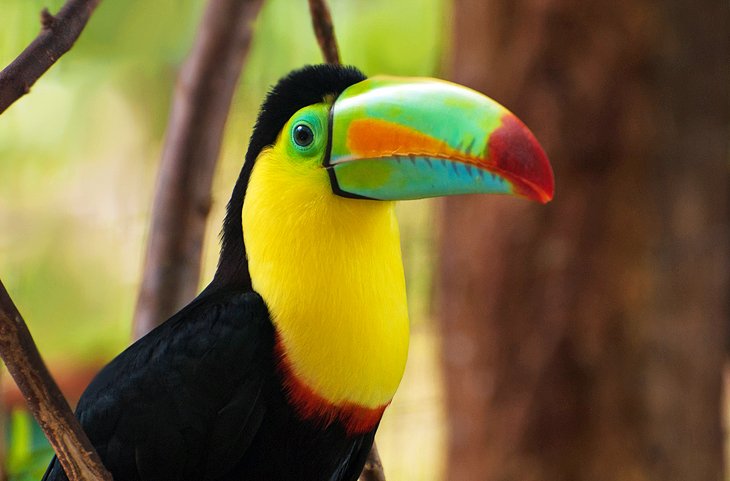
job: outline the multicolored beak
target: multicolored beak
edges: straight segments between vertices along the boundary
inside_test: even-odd
[[[500,193],[517,195],[544,203],[552,200],[554,189],[553,171],[545,153],[533,135],[521,121],[504,107],[484,95],[462,86],[441,80],[413,78],[373,77],[349,87],[336,100],[331,110],[330,145],[324,164],[329,173],[333,191],[340,196],[382,200],[400,200],[473,193]]]

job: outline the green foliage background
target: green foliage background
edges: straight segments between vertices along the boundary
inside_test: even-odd
[[[0,275],[28,323],[44,357],[54,370],[107,361],[128,344],[131,317],[139,281],[155,179],[176,75],[192,43],[205,2],[189,0],[103,0],[77,44],[25,96],[0,117]],[[420,364],[412,360],[404,385],[382,428],[381,450],[391,479],[433,479],[440,466],[432,443],[425,447],[413,438],[429,438],[415,427],[434,422],[434,408],[423,407],[424,396],[434,406],[436,369],[427,319],[430,278],[431,213],[423,204],[405,204],[401,217],[405,258],[414,327],[422,325],[423,336],[414,330],[412,358],[424,358]],[[322,61],[311,27],[306,0],[267,0],[255,27],[254,42],[233,105],[214,188],[214,202],[206,243],[203,283],[210,279],[218,250],[217,236],[224,207],[242,161],[255,115],[268,86],[295,67]],[[330,0],[343,61],[358,66],[367,74],[438,75],[447,43],[448,9],[445,0]],[[0,7],[0,65],[7,65],[39,33],[38,15],[43,6],[56,13],[63,0],[2,0]],[[48,456],[29,458],[27,446],[39,448],[21,413],[12,416],[11,467],[17,475],[28,467],[35,468],[27,479],[36,479]],[[410,451],[419,461],[407,458]]]

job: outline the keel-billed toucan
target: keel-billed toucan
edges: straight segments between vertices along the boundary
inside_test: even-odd
[[[89,385],[76,408],[78,418],[116,481],[140,480],[353,481],[359,476],[383,413],[399,385],[405,366],[409,333],[405,287],[394,201],[466,193],[505,193],[545,202],[553,196],[553,173],[544,152],[528,129],[505,108],[475,91],[448,82],[430,79],[375,77],[367,79],[355,68],[323,65],[303,68],[284,77],[268,94],[255,125],[244,164],[227,207],[218,269],[211,283],[194,301],[110,362]],[[44,479],[66,479],[58,462],[54,459]]]

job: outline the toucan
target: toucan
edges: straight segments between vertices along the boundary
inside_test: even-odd
[[[425,78],[365,77],[358,69],[346,66],[317,65],[304,67],[285,76],[269,92],[258,115],[244,163],[226,210],[219,263],[213,280],[190,304],[110,361],[91,382],[78,403],[76,415],[115,481],[295,481],[355,481],[361,472],[384,410],[390,404],[403,375],[409,340],[409,324],[398,225],[394,211],[395,201],[460,194],[490,193],[511,194],[544,203],[553,198],[553,172],[543,149],[525,125],[501,105],[474,90],[446,81]],[[67,479],[55,457],[43,479]]]

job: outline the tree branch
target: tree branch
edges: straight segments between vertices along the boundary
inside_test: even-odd
[[[27,326],[1,281],[0,282],[0,354],[7,368],[26,400],[29,408],[47,437],[70,481],[112,481],[112,476],[103,465],[99,457],[42,360]],[[53,16],[45,8],[41,13],[42,31],[27,48],[0,73],[0,114],[19,98],[29,92],[32,85],[65,53],[73,46],[100,0],[68,0],[60,10],[57,16]]]
[[[193,48],[178,77],[160,168],[142,282],[134,319],[134,335],[137,339],[165,320],[194,297],[198,287],[204,231],[211,202],[211,189],[214,171],[218,159],[225,125],[232,99],[252,37],[252,26],[263,0],[209,0]]]
[[[374,442],[369,453],[364,467],[360,477],[360,481],[385,481],[385,477],[384,470],[376,444]]]
[[[326,63],[335,64],[340,64],[340,58],[332,20],[329,9],[325,0],[309,0],[309,4],[314,32]]]
[[[98,455],[71,410],[66,400],[48,371],[35,345],[27,326],[1,281],[0,282],[0,354],[14,380],[26,399],[30,409],[57,454],[58,459],[71,481],[112,480],[110,473],[105,469]]]
[[[68,0],[56,16],[51,15],[46,8],[41,13],[41,20],[42,28],[40,33],[24,51],[0,73],[0,113],[4,112],[7,108],[19,98],[29,92],[34,83],[65,53],[71,48],[80,35],[100,0]]]
[[[262,0],[210,0],[194,48],[179,77],[162,164],[145,277],[138,307],[136,327],[140,333],[165,319],[164,308],[171,304],[170,298],[186,301],[186,295],[197,287],[203,231],[210,200],[210,185],[231,100],[251,38],[250,24],[260,8]],[[24,321],[4,287],[0,281],[0,354],[55,451],[70,480],[112,480],[43,362]],[[54,18],[46,9],[41,14],[42,32],[0,75],[0,113],[25,93],[50,66],[74,44],[100,0],[69,0]],[[177,263],[183,264],[183,275],[178,277]],[[160,300],[150,304],[148,295]]]

